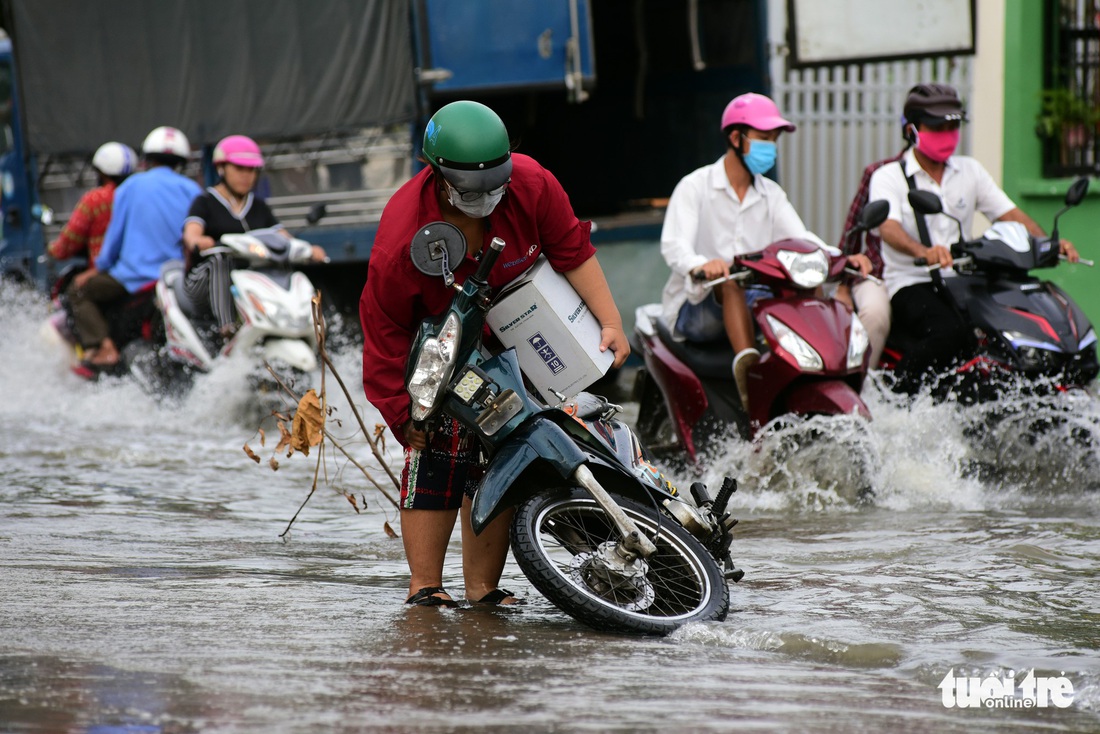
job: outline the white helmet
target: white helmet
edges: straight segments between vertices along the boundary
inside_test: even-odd
[[[147,136],[142,146],[142,154],[151,154],[170,155],[185,159],[190,156],[191,150],[187,137],[178,129],[167,126],[162,126],[154,129]]]
[[[115,177],[129,175],[135,171],[137,160],[137,155],[133,149],[126,145],[118,142],[109,142],[100,146],[95,153],[92,160],[93,167],[105,175]]]

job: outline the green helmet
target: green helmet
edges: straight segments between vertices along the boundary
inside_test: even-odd
[[[499,188],[509,179],[512,169],[508,133],[500,117],[490,108],[477,102],[464,100],[450,103],[438,110],[429,121],[425,130],[422,150],[428,161],[459,191],[485,192]]]

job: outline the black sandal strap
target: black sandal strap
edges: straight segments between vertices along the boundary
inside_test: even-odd
[[[476,602],[479,604],[501,604],[506,598],[515,597],[514,593],[508,590],[501,588],[497,588],[487,594]],[[520,603],[518,599],[515,603]]]
[[[437,593],[449,594],[443,587],[425,587],[420,589],[406,600],[406,604],[430,607],[441,606],[452,608],[458,606],[458,603],[452,599],[445,599],[435,596]]]

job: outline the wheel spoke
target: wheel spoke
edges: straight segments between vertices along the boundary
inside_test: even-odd
[[[680,545],[670,532],[663,532],[657,537],[656,527],[650,518],[634,513],[629,513],[642,531],[656,543],[658,551],[643,561],[648,570],[644,575],[624,575],[600,562],[598,550],[602,544],[617,541],[617,531],[599,506],[590,501],[581,500],[552,507],[540,520],[537,535],[546,555],[560,575],[578,588],[601,601],[644,616],[655,617],[674,617],[692,613],[704,600],[705,576],[700,567],[700,560]]]

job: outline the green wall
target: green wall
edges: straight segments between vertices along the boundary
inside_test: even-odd
[[[1044,79],[1043,41],[1044,3],[1033,0],[1006,0],[1004,85],[1005,105],[1003,187],[1016,204],[1049,232],[1055,215],[1061,209],[1065,192],[1073,179],[1046,179],[1042,177],[1041,142],[1035,133],[1035,122],[1040,106],[1040,94]],[[1083,258],[1097,260],[1097,268],[1065,264],[1041,273],[1042,277],[1057,283],[1067,290],[1086,312],[1094,325],[1100,325],[1100,183],[1094,178],[1087,198],[1081,205],[1062,216],[1059,226],[1060,236],[1073,242]]]

